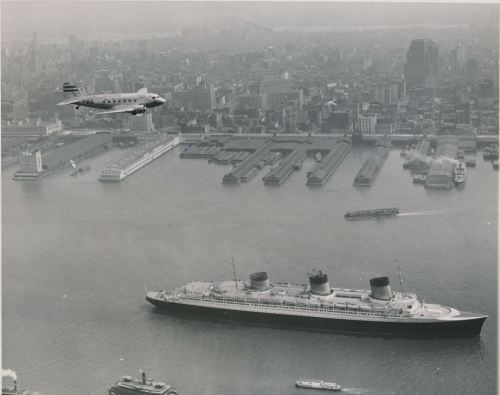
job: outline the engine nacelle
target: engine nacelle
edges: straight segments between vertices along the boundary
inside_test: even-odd
[[[135,109],[131,111],[130,110],[130,114],[136,116],[136,115],[140,115],[144,114],[146,110],[145,108],[140,108],[142,109]]]

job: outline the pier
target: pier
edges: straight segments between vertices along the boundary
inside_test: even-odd
[[[78,162],[95,154],[102,150],[106,149],[111,141],[111,135],[107,134],[94,134],[83,138],[73,143],[61,147],[46,153],[41,152],[41,172],[36,169],[30,172],[28,177],[25,169],[21,169],[13,175],[13,179],[17,180],[26,179],[37,179],[49,174],[62,166],[69,165],[71,160]]]
[[[302,144],[286,156],[284,160],[275,168],[270,171],[263,179],[264,183],[267,185],[279,185],[283,183],[291,174],[295,170],[300,170],[304,161],[306,157],[306,148],[303,142]]]
[[[425,182],[425,187],[433,189],[450,189],[453,185],[453,174],[455,162],[458,152],[459,140],[457,136],[451,136],[445,135],[439,137],[437,143],[435,154],[436,157],[432,160]]]
[[[391,147],[391,138],[388,136],[384,136],[377,142],[374,151],[370,155],[365,161],[356,176],[353,185],[356,186],[371,186],[376,176],[380,170],[389,154]]]
[[[105,165],[99,178],[100,181],[120,181],[160,156],[177,146],[180,142],[180,137],[168,137],[166,138],[161,138],[145,142],[126,152]]]
[[[337,141],[333,149],[323,158],[321,162],[317,164],[312,172],[308,175],[306,185],[315,186],[323,185],[331,176],[351,149],[352,145],[348,139],[342,139]]]
[[[420,170],[428,168],[429,164],[428,155],[430,148],[431,142],[427,137],[423,137],[423,138],[419,140],[415,149],[409,153],[408,152],[409,157],[407,161],[403,164],[403,168],[407,169],[416,170]]]
[[[259,164],[264,160],[264,159],[268,153],[269,149],[272,145],[274,141],[268,140],[262,140],[259,148],[250,154],[235,168],[230,172],[223,176],[223,184],[236,184],[240,182],[246,182],[250,179],[253,178],[258,171],[263,166]],[[246,180],[242,181],[243,176]]]

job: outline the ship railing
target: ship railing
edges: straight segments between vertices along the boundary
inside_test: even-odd
[[[316,312],[332,314],[333,313],[342,313],[342,315],[370,317],[399,318],[409,318],[415,315],[408,312],[399,310],[377,311],[371,311],[351,310],[347,308],[338,308],[333,306],[326,308],[322,305],[310,306],[305,305],[299,306],[290,305],[285,302],[265,303],[249,300],[242,301],[235,299],[222,296],[216,299],[213,295],[207,295],[201,292],[187,291],[181,295],[181,300],[190,300],[215,304],[231,305],[262,308],[266,311],[284,311],[311,312]]]

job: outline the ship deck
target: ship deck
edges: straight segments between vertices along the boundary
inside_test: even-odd
[[[332,288],[332,292],[327,295],[317,295],[310,293],[310,286],[285,283],[274,283],[268,289],[257,291],[250,288],[248,283],[241,281],[226,281],[221,283],[209,282],[192,282],[184,286],[168,292],[154,292],[147,295],[152,298],[163,301],[209,307],[215,307],[254,311],[273,312],[286,311],[287,314],[300,315],[310,315],[326,317],[344,316],[348,319],[361,319],[376,320],[381,318],[386,319],[453,320],[466,318],[459,311],[450,307],[433,304],[423,304],[419,302],[414,294],[393,292],[390,300],[379,300],[372,298],[369,290],[338,288]]]

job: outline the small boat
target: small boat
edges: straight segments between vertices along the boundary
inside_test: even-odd
[[[493,160],[492,165],[493,163],[493,167],[496,171],[497,170],[499,169],[499,161],[497,160]]]
[[[322,163],[323,158],[321,153],[319,151],[315,154],[315,158],[316,162],[320,163],[321,161]]]
[[[461,161],[459,163],[455,165],[454,169],[453,178],[455,183],[460,184],[466,181],[466,167],[465,162]]]
[[[389,216],[394,216],[399,214],[399,209],[395,208],[381,208],[383,209],[378,209],[364,210],[348,212],[343,216],[348,220],[352,220],[368,218],[375,218]]]
[[[326,382],[322,380],[298,380],[300,381],[296,381],[296,387],[301,388],[313,389],[333,391],[340,391],[342,390],[341,386],[335,383],[331,382]]]
[[[465,160],[465,163],[467,167],[476,167],[476,159],[472,158],[469,158]]]
[[[426,179],[426,176],[424,175],[415,175],[413,178],[413,183],[416,184],[424,184]]]
[[[176,395],[179,393],[171,385],[161,382],[157,382],[147,378],[145,372],[141,371],[141,378],[137,379],[130,376],[125,376],[109,388],[109,395],[140,395],[138,394],[147,395]]]
[[[488,160],[498,160],[498,154],[499,150],[498,149],[498,145],[494,144],[491,146],[487,146],[483,151],[483,159]]]
[[[90,170],[90,166],[89,165],[85,165],[79,168],[78,169],[79,172],[85,172]]]

